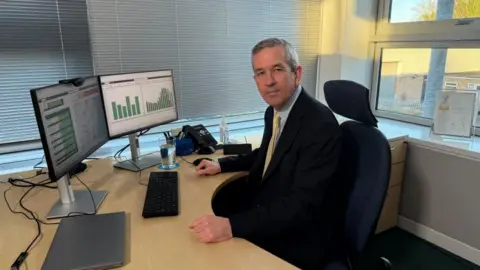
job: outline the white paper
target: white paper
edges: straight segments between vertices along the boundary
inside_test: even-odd
[[[437,96],[434,119],[434,133],[455,136],[468,137],[472,135],[471,132],[476,110],[476,92],[460,91],[441,91]]]

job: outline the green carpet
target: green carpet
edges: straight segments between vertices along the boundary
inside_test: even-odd
[[[398,228],[394,228],[386,231],[375,236],[373,240],[369,245],[366,252],[366,256],[371,257],[384,257],[390,260],[394,270],[414,270],[418,269],[425,270],[469,270],[471,269],[480,270],[480,267],[428,242],[416,236]]]

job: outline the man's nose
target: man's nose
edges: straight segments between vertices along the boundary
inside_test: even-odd
[[[273,75],[273,73],[268,73],[267,76],[266,84],[264,84],[268,87],[271,87],[275,85],[276,83],[276,81]]]

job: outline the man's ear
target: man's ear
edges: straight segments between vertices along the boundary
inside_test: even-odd
[[[302,78],[303,72],[303,67],[300,65],[299,64],[296,68],[294,74],[295,72],[295,83],[297,87],[299,86]]]

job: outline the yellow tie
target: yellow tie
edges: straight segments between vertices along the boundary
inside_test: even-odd
[[[269,164],[275,148],[275,146],[280,128],[280,118],[278,112],[275,111],[273,121],[272,136],[271,136],[268,148],[264,167],[264,171],[263,174],[265,174]]]

